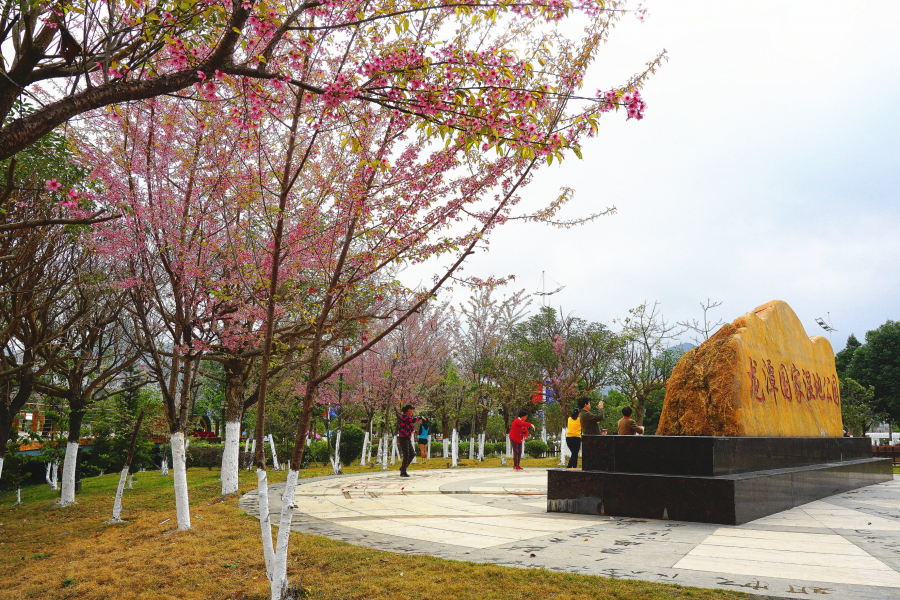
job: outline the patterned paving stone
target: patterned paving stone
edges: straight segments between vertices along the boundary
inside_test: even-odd
[[[835,496],[735,527],[680,522],[552,513],[546,513],[546,471],[538,468],[517,473],[509,469],[448,469],[412,472],[410,478],[401,478],[395,471],[302,480],[297,489],[292,529],[392,552],[435,555],[443,558],[594,575],[730,589],[777,598],[900,599],[900,479]],[[269,486],[270,510],[279,512],[284,483]],[[259,516],[256,491],[246,494],[239,503],[250,515]]]

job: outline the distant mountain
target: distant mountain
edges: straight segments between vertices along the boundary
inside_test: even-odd
[[[684,342],[684,343],[674,346],[673,349],[677,349],[686,352],[696,347],[695,345],[689,342]]]

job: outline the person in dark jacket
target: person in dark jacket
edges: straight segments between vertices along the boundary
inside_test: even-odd
[[[637,425],[631,416],[633,412],[631,408],[626,406],[622,410],[623,417],[619,420],[617,425],[618,429],[618,435],[642,435],[644,432],[644,427]]]
[[[606,417],[603,409],[604,405],[602,401],[597,402],[599,411],[597,414],[591,413],[591,398],[583,397],[576,400],[580,409],[579,415],[579,419],[581,426],[581,431],[582,435],[601,435],[599,424]]]
[[[409,404],[403,407],[402,412],[399,418],[398,437],[398,444],[402,459],[400,470],[400,477],[409,477],[407,469],[414,456],[414,451],[412,441],[413,428],[415,424],[419,419],[413,416],[413,406]]]

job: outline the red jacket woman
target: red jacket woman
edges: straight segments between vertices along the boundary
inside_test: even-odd
[[[534,428],[533,424],[527,422],[528,412],[525,410],[520,410],[517,417],[513,422],[509,433],[509,437],[513,451],[514,470],[524,470],[519,465],[522,454],[523,444],[528,435],[528,427]]]

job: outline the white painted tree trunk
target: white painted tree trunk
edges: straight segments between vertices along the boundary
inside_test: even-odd
[[[225,443],[223,453],[220,479],[221,477],[221,495],[226,495],[233,494],[238,492],[238,480],[240,440],[240,421],[235,421],[231,422],[227,422],[225,428]]]
[[[251,457],[255,457],[256,441],[255,436],[252,440],[250,453]],[[248,464],[247,469],[247,470],[251,470],[253,466],[254,462],[253,458],[251,458],[251,459]]]
[[[477,457],[478,461],[484,461],[484,452],[485,436],[484,432],[480,434],[479,439],[478,453]]]
[[[442,441],[443,443],[443,458],[445,459],[449,458],[449,442],[448,440],[445,436]]]
[[[249,435],[248,436],[245,441],[244,454],[245,452],[245,454],[249,452],[250,444],[251,439]],[[226,439],[227,437],[227,423],[226,425]]]
[[[3,464],[4,460],[4,457],[1,453],[0,456],[0,477],[2,477]]]
[[[124,490],[126,481],[130,474],[130,465],[124,467],[121,472],[116,494],[113,510],[112,517],[107,523],[119,523],[123,522],[121,518],[123,489]]]
[[[270,434],[268,438],[273,459],[273,467],[275,471],[281,470],[278,460],[274,440],[274,435]]]
[[[430,460],[431,458],[431,445],[432,437],[430,433],[427,437],[426,459],[426,460]]]
[[[173,480],[174,485],[177,525],[179,530],[187,530],[191,528],[187,480],[186,477],[186,447],[184,433],[182,432],[172,433],[170,438],[172,450],[174,475]]]
[[[388,460],[389,443],[387,434],[384,435],[383,441],[382,466],[382,470],[388,470]]]
[[[16,502],[13,506],[18,506],[22,504],[21,499],[21,488],[17,486],[16,494],[16,498],[17,498]]]
[[[335,442],[334,455],[331,461],[333,472],[336,476],[337,475],[342,473],[340,458],[340,448],[341,430],[338,430],[335,438]]]
[[[411,432],[410,437],[411,445],[413,449],[413,455],[412,464],[417,464],[417,458],[419,451],[415,442],[414,436],[415,432]]]
[[[380,466],[382,463],[382,455],[383,439],[379,437],[379,441],[376,453],[375,464]]]
[[[262,540],[267,576],[271,583],[274,563],[274,551],[270,519],[267,480],[267,474],[265,470],[257,469],[258,492],[258,509],[260,517],[261,536]]]
[[[452,467],[456,467],[458,464],[458,433],[456,429],[453,429],[451,439],[451,455]]]
[[[504,466],[507,464],[507,460],[511,453],[511,447],[510,440],[508,434],[505,437],[505,452],[501,453],[501,465]]]
[[[390,462],[391,466],[394,466],[396,461],[398,458],[398,452],[397,437],[396,435],[392,437]]]
[[[79,446],[77,442],[68,442],[66,446],[66,451],[64,460],[61,497],[58,503],[61,506],[69,506],[75,502],[75,475],[78,450]]]
[[[191,440],[189,437],[185,437],[184,440],[185,463],[186,465],[187,451]]]
[[[277,541],[275,547],[272,576],[270,579],[272,600],[282,600],[289,583],[287,576],[287,561],[289,542],[290,528],[294,507],[294,500],[299,472],[289,468],[284,495],[282,497],[282,504]]]
[[[132,491],[133,487],[133,473],[129,472],[128,476],[127,485],[127,489]]]
[[[547,437],[546,420],[544,420],[542,424],[542,441],[543,443],[547,443]]]
[[[475,451],[475,436],[474,434],[470,436],[470,439],[468,457],[469,460],[473,460],[475,457],[474,453]]]
[[[51,476],[50,489],[54,491],[58,489],[59,460],[54,460],[51,470]]]
[[[363,447],[360,460],[360,466],[364,466],[367,464],[368,452],[369,433],[367,430],[364,434],[364,440]]]
[[[561,430],[560,445],[560,460],[559,464],[564,467],[567,463],[567,447],[565,443],[565,440],[567,432],[567,427],[563,427]]]
[[[161,469],[161,476],[168,476],[169,474],[168,464],[168,460],[165,456],[162,458]]]

